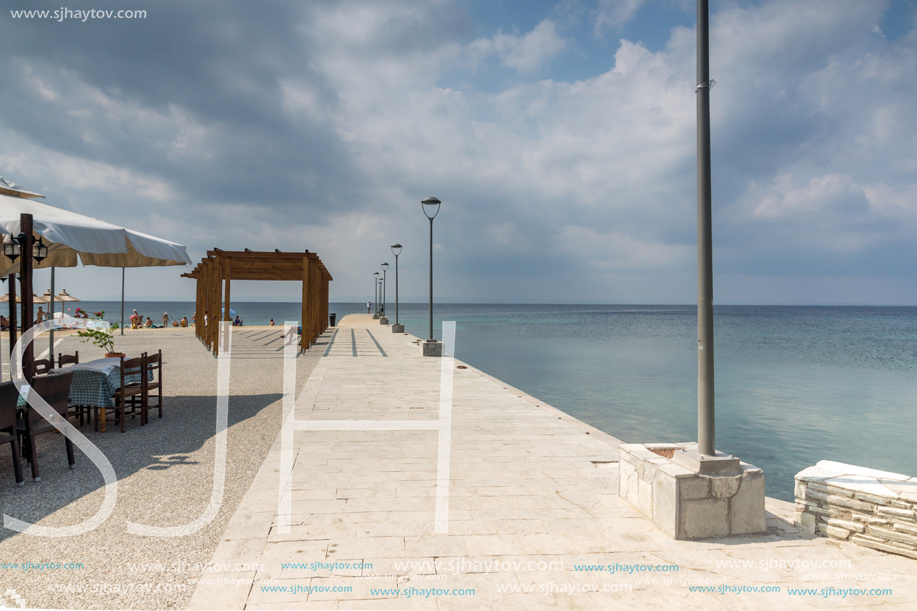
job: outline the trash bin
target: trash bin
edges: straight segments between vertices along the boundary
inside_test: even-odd
[[[329,314],[330,322],[330,326],[332,327],[336,326],[336,313],[331,313]]]

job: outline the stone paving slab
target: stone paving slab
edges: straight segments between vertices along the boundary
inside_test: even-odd
[[[190,609],[607,609],[730,609],[909,608],[917,603],[917,562],[800,533],[793,525],[793,504],[767,499],[767,534],[696,541],[674,541],[618,498],[617,440],[474,368],[453,369],[448,533],[435,533],[439,433],[435,430],[300,430],[294,434],[295,457],[289,494],[293,512],[288,534],[277,521],[281,435],[277,439],[224,535],[213,562],[254,565],[254,572],[233,574],[242,585],[200,584],[191,600]],[[294,404],[296,421],[437,421],[440,416],[441,359],[421,357],[417,337],[395,334],[366,315],[349,315],[324,335],[331,341]],[[892,592],[868,595],[864,591],[879,588]],[[791,594],[790,589],[810,589],[808,594]]]

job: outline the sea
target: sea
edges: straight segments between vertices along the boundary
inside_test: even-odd
[[[794,474],[824,459],[917,476],[917,307],[716,306],[714,310],[715,346],[716,447],[764,469],[767,495],[792,501]],[[697,389],[696,306],[622,305],[514,305],[434,304],[434,335],[440,337],[442,320],[456,321],[456,357],[626,442],[671,442],[696,440]],[[299,319],[300,303],[238,303],[232,307],[247,326]],[[195,304],[179,302],[127,302],[126,316],[135,308],[158,324],[164,311],[174,317],[191,316]],[[399,304],[398,318],[408,332],[423,338],[429,335],[427,304]],[[119,302],[86,302],[63,305],[92,312],[104,310],[106,320],[120,319]],[[366,312],[365,303],[332,303],[330,310],[339,318],[351,312]],[[388,303],[389,319],[395,321],[395,304]]]

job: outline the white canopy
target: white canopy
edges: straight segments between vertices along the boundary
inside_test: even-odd
[[[69,211],[64,210],[28,199],[0,195],[0,234],[17,236],[20,232],[20,213],[29,213],[33,215],[33,229],[35,234],[41,236],[49,247],[48,258],[35,268],[64,267],[76,267],[78,257],[84,265],[111,267],[140,267],[181,265],[192,264],[185,246]],[[19,262],[11,260],[0,253],[0,277],[19,271]]]
[[[4,179],[3,177],[0,177],[0,194],[16,197],[25,198],[44,198],[43,195],[30,191],[16,184]]]

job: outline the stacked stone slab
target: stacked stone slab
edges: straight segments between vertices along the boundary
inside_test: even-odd
[[[714,476],[695,473],[671,461],[674,451],[696,448],[697,443],[671,443],[666,444],[624,444],[619,447],[619,495],[668,535],[676,539],[697,539],[764,532],[766,528],[764,502],[764,474],[755,466],[742,462],[740,475]]]
[[[816,466],[808,468],[797,474],[795,486],[796,508],[795,521],[798,527],[805,532],[848,541],[867,547],[917,559],[917,478],[829,461],[820,461]]]

